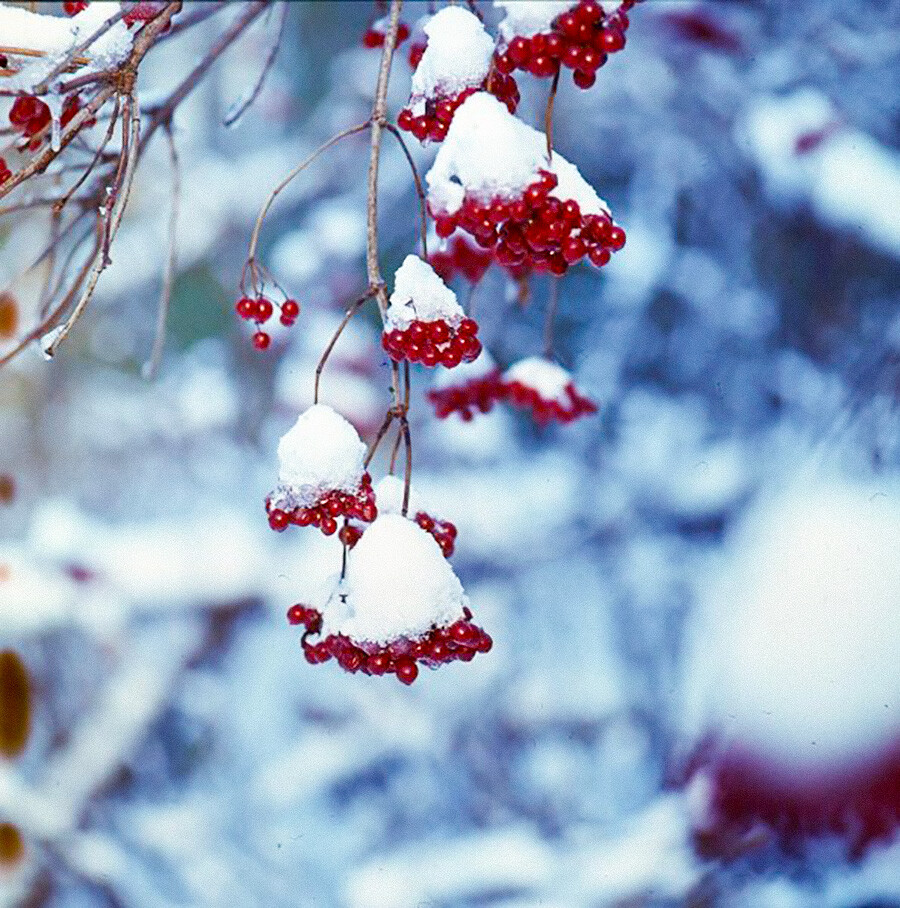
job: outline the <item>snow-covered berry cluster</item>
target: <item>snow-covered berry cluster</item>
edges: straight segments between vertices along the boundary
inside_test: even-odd
[[[483,92],[473,95],[460,107],[427,178],[429,186],[428,202],[438,236],[448,237],[458,228],[472,235],[480,247],[493,250],[498,263],[511,269],[525,266],[559,275],[586,256],[597,267],[607,264],[613,252],[623,247],[626,238],[624,230],[613,222],[607,206],[571,163],[555,152],[547,163],[545,136],[513,116],[491,96]]]
[[[255,348],[262,351],[268,348],[271,342],[271,337],[269,333],[262,330],[262,325],[272,318],[275,312],[276,304],[264,295],[256,297],[242,296],[235,305],[235,311],[243,320],[255,322],[258,330],[252,335],[252,343]],[[279,321],[285,327],[292,327],[300,313],[300,305],[294,299],[287,299],[279,305],[280,312]]]
[[[377,517],[377,510],[371,478],[364,466],[366,447],[350,423],[328,406],[315,404],[303,413],[292,428],[283,436],[278,446],[279,468],[279,485],[265,500],[270,526],[279,532],[290,525],[318,527],[326,536],[338,531],[338,519],[344,517],[370,523]]]
[[[455,112],[464,101],[476,91],[487,89],[506,105],[512,114],[520,101],[518,87],[511,76],[497,72],[491,74],[491,62],[495,43],[477,16],[461,7],[449,6],[442,9],[427,21],[423,28],[427,41],[415,67],[409,104],[398,114],[397,123],[399,128],[412,133],[420,141],[441,141],[445,138]]]
[[[472,614],[459,581],[434,539],[420,526],[398,514],[384,514],[366,530],[349,556],[346,574],[321,610],[307,605],[294,605],[288,612],[288,622],[305,627],[302,644],[307,661],[315,665],[334,658],[344,670],[374,675],[395,674],[402,683],[410,684],[417,678],[420,665],[432,668],[454,661],[470,661],[477,653],[491,650],[492,638],[472,622]],[[315,643],[308,639],[316,634],[322,638]]]
[[[382,345],[394,361],[406,360],[432,367],[440,364],[449,369],[475,359],[483,349],[477,337],[478,325],[474,320],[466,317],[453,292],[446,285],[429,264],[416,256],[409,255],[396,273],[394,289],[386,315]]]
[[[509,74],[518,68],[538,77],[555,76],[563,66],[573,71],[573,81],[579,88],[588,89],[594,84],[597,70],[607,61],[608,55],[624,49],[626,41],[625,35],[629,22],[627,12],[637,0],[622,0],[618,2],[579,0],[560,11],[560,4],[544,3],[523,3],[518,0],[501,0],[496,4],[505,8],[507,14],[500,24],[502,44],[495,57],[495,66],[500,73]]]
[[[465,279],[474,284],[481,280],[493,261],[493,254],[470,243],[463,233],[451,237],[445,248],[434,251],[428,256],[428,261],[438,275],[448,284],[458,275],[462,275]]]
[[[555,421],[566,424],[582,416],[590,415],[597,412],[597,406],[577,390],[570,373],[557,364],[542,357],[529,357],[514,364],[503,374],[500,397],[516,406],[529,410],[537,424],[542,425]]]
[[[443,419],[457,412],[464,421],[471,421],[475,412],[488,413],[496,401],[503,399],[504,392],[501,381],[501,372],[486,349],[473,363],[464,365],[452,373],[444,371],[437,374],[434,386],[428,391],[427,396],[433,406],[437,417]]]

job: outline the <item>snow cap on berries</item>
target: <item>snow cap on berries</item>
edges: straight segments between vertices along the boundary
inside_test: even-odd
[[[455,325],[464,318],[464,313],[457,300],[456,295],[441,279],[429,264],[415,255],[408,255],[395,274],[395,283],[388,310],[386,329],[407,329],[414,321],[429,322],[441,320]]]
[[[442,9],[427,21],[423,29],[429,41],[412,78],[412,97],[417,100],[437,96],[454,96],[468,87],[481,85],[488,74],[494,49],[494,41],[474,14],[458,6],[449,6]]]
[[[546,137],[510,113],[505,105],[486,92],[477,92],[466,99],[456,112],[445,139],[427,176],[429,205],[434,212],[457,213],[467,193],[487,202],[496,197],[511,199],[518,197],[539,178],[540,171],[551,171],[558,179],[558,184],[549,194],[563,201],[576,200],[582,214],[609,214],[608,206],[584,179],[576,167],[556,152],[548,163]]]
[[[503,375],[504,384],[516,382],[535,391],[544,401],[556,401],[563,404],[568,402],[566,390],[573,381],[572,375],[558,364],[539,356],[533,356],[515,362]]]
[[[323,618],[322,635],[342,634],[357,642],[384,644],[403,638],[414,640],[427,634],[432,627],[448,626],[463,618],[468,599],[460,582],[432,536],[413,522],[397,514],[382,514],[371,524],[349,555],[346,577],[326,609]]]
[[[405,487],[405,483],[402,478],[389,474],[381,479],[375,487],[375,496],[379,514],[401,514]],[[414,489],[410,488],[408,508],[408,514],[413,515],[426,510],[424,502]]]
[[[295,504],[307,506],[313,504],[326,491],[337,490],[352,492],[358,488],[363,475],[366,447],[352,425],[329,406],[316,403],[300,415],[296,423],[281,439],[278,446],[279,470],[279,484],[290,492]]]
[[[505,14],[498,27],[499,34],[504,40],[508,41],[517,36],[529,38],[536,34],[550,31],[553,22],[557,16],[578,5],[579,0],[494,0],[494,6],[503,10]],[[604,11],[608,4],[604,3]]]

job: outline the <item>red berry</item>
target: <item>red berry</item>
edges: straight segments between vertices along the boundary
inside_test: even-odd
[[[614,250],[619,250],[625,245],[626,239],[625,231],[620,226],[612,225],[607,232],[607,241],[609,246]]]
[[[269,512],[268,518],[270,526],[273,530],[282,531],[289,525],[289,520],[288,515],[282,510],[278,509],[274,509]]]
[[[252,344],[257,350],[262,351],[269,347],[271,339],[268,333],[261,331],[257,331],[252,338]]]
[[[412,684],[418,675],[418,666],[411,660],[404,659],[398,661],[396,667],[396,673],[399,680],[403,683],[408,685]]]
[[[297,318],[300,312],[300,306],[294,299],[288,299],[281,306],[282,317],[294,320]]]
[[[384,42],[384,35],[376,30],[370,28],[363,34],[362,41],[363,46],[370,49],[382,46]]]
[[[530,42],[525,38],[518,36],[513,38],[508,47],[506,52],[518,67],[522,67],[527,63],[531,56],[531,49]]]
[[[274,309],[272,302],[261,295],[256,301],[256,319],[260,322],[264,322],[268,320],[273,313]]]
[[[582,89],[589,89],[596,83],[596,76],[595,72],[588,72],[576,69],[573,75],[573,81],[575,85]]]
[[[256,302],[252,299],[247,297],[243,297],[235,304],[235,309],[238,315],[243,319],[252,319],[256,312]]]

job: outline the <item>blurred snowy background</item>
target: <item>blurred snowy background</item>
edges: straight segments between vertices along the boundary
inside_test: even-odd
[[[363,286],[365,134],[340,144],[283,194],[263,234],[263,257],[304,308],[297,326],[257,354],[231,308],[258,206],[279,177],[332,132],[367,118],[379,55],[359,45],[373,9],[369,3],[292,3],[278,62],[255,106],[230,130],[220,121],[253,83],[277,29],[277,16],[262,20],[216,66],[175,119],[175,139],[184,168],[178,275],[161,377],[148,384],[139,371],[150,350],[166,242],[171,174],[161,140],[141,165],[131,206],[95,303],[52,364],[33,351],[0,372],[0,645],[20,655],[31,681],[31,730],[23,753],[0,764],[0,900],[10,906],[330,906],[394,908],[725,905],[752,908],[886,908],[900,905],[900,279],[900,5],[892,0],[685,3],[650,0],[633,11],[628,48],[610,60],[588,93],[564,81],[557,103],[555,141],[608,201],[629,242],[602,273],[577,267],[561,283],[558,354],[600,405],[599,416],[542,433],[503,407],[470,423],[434,420],[424,399],[414,401],[415,484],[460,531],[454,564],[495,647],[490,655],[423,674],[413,686],[308,666],[283,614],[338,557],[336,544],[311,531],[269,532],[262,503],[275,478],[275,442],[311,399],[313,366],[343,308]],[[385,412],[388,376],[373,318],[360,318],[342,339],[322,381],[325,399],[370,434]],[[503,275],[491,270],[475,293],[483,338],[501,364],[540,351],[548,284],[538,278],[524,310]],[[416,204],[405,160],[388,137],[381,180],[383,270],[391,274],[416,242]],[[141,72],[142,98],[162,95],[236,13],[233,5],[152,53]],[[23,217],[1,224],[0,287],[42,237],[40,223]],[[539,124],[546,87],[521,76],[523,117]],[[402,54],[390,84],[393,113],[407,100],[410,73]],[[2,670],[3,696],[19,693],[14,671]],[[408,3],[403,18],[412,25],[428,5]],[[39,289],[17,286],[23,306]]]

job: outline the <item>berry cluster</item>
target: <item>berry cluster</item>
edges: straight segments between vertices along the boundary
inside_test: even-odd
[[[500,397],[514,405],[530,410],[535,421],[542,426],[554,421],[566,424],[580,417],[596,413],[598,408],[593,402],[578,392],[571,382],[565,387],[564,392],[567,402],[563,403],[555,399],[549,400],[545,398],[535,389],[519,381],[513,380],[501,382]]]
[[[424,511],[420,511],[415,516],[415,522],[433,537],[438,544],[445,558],[450,558],[454,553],[457,530],[455,525],[449,521],[444,521],[433,518]]]
[[[405,329],[395,328],[384,332],[382,338],[383,347],[394,361],[407,360],[412,363],[420,362],[429,368],[440,364],[448,368],[453,368],[463,362],[471,362],[480,354],[482,346],[477,337],[478,325],[473,319],[464,318],[455,326],[442,319],[428,322],[414,321]]]
[[[468,662],[478,653],[487,653],[494,643],[489,635],[471,622],[471,611],[464,608],[464,618],[447,627],[434,627],[424,636],[415,640],[400,638],[386,645],[354,641],[342,634],[332,634],[314,645],[306,640],[307,635],[319,633],[322,627],[322,614],[315,609],[295,604],[288,610],[287,617],[291,625],[302,625],[307,629],[302,641],[305,657],[310,664],[326,663],[333,657],[344,670],[353,673],[360,671],[368,675],[396,674],[399,680],[408,685],[419,675],[418,662],[431,668],[457,660]]]
[[[285,530],[289,525],[318,527],[324,535],[329,536],[338,531],[337,519],[341,517],[354,518],[367,523],[374,521],[377,516],[377,509],[370,475],[367,471],[362,477],[359,488],[354,494],[338,490],[331,490],[320,496],[312,505],[305,507],[299,506],[288,510],[273,506],[271,497],[266,499],[266,508],[270,527],[279,532]]]
[[[386,35],[384,29],[386,24],[386,20],[382,19],[370,26],[363,35],[362,43],[365,48],[372,49],[383,46]],[[405,23],[401,22],[398,25],[396,40],[397,47],[410,37],[410,29]]]
[[[436,233],[447,238],[457,227],[473,235],[479,246],[494,249],[497,262],[508,269],[528,265],[539,271],[549,271],[556,275],[564,275],[568,268],[586,256],[597,268],[609,263],[611,252],[623,248],[626,238],[624,230],[613,223],[608,214],[582,214],[578,203],[572,199],[564,201],[549,194],[558,184],[558,177],[550,171],[540,170],[538,179],[514,200],[497,197],[485,203],[468,193],[457,213],[434,212]]]
[[[618,10],[610,16],[606,16],[600,3],[590,0],[582,0],[574,8],[562,13],[553,21],[550,31],[536,34],[531,37],[516,36],[509,40],[504,49],[495,55],[495,66],[501,74],[510,74],[516,69],[522,69],[538,77],[550,77],[556,75],[561,65],[573,70],[573,80],[578,87],[588,89],[594,84],[597,70],[607,61],[608,55],[625,48],[625,33],[629,23],[627,12],[637,0],[624,0]]]
[[[6,182],[12,176],[12,172],[7,165],[4,158],[0,157],[0,185]]]
[[[500,370],[494,369],[487,374],[470,380],[461,385],[431,389],[427,393],[427,397],[434,407],[437,418],[444,419],[456,411],[464,421],[471,421],[475,410],[485,413],[489,412],[496,401],[502,399],[504,395]]]
[[[446,250],[439,250],[431,253],[427,260],[432,267],[445,283],[449,283],[457,274],[461,274],[469,281],[474,284],[481,280],[493,261],[492,253],[471,245],[464,236],[455,236]]]
[[[415,115],[411,106],[400,111],[397,118],[397,127],[411,133],[421,142],[428,140],[439,142],[446,137],[450,124],[457,109],[468,97],[479,91],[487,91],[500,101],[505,104],[510,113],[514,113],[520,100],[520,94],[516,83],[512,76],[495,72],[479,86],[471,86],[454,95],[444,95],[425,98],[425,111],[420,115]]]
[[[84,0],[67,0],[63,4],[63,8],[66,15],[70,16],[74,16],[81,12],[88,7],[89,3]]]
[[[38,98],[31,95],[22,95],[17,97],[9,112],[9,120],[13,127],[28,138],[33,138],[47,128],[51,122],[51,112],[49,106]],[[73,94],[66,97],[60,118],[61,127],[65,127],[74,117],[80,109],[80,101],[77,94]],[[31,149],[37,148],[38,139],[30,144]],[[93,119],[85,125],[93,125]]]
[[[264,296],[253,298],[245,296],[238,300],[235,306],[235,310],[242,319],[256,322],[259,329],[252,337],[253,346],[260,351],[267,349],[271,341],[271,336],[260,327],[273,316],[275,308],[273,302]],[[300,308],[299,304],[293,299],[286,299],[280,306],[280,323],[286,327],[291,327],[299,316]]]

